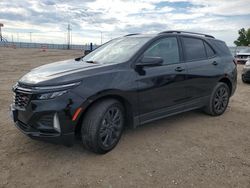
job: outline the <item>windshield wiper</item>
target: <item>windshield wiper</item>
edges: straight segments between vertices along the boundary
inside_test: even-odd
[[[80,61],[84,56],[84,55],[77,58],[75,58],[75,61]]]
[[[97,61],[87,60],[89,61],[84,61],[88,63],[96,64],[99,63]]]

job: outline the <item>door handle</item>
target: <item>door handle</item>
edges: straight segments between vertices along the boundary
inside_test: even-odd
[[[216,66],[217,65],[219,64],[215,61],[214,60],[212,64]]]
[[[185,69],[181,67],[178,67],[174,70],[177,72],[181,72],[185,70]]]

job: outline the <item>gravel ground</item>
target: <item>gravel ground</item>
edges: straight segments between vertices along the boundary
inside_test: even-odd
[[[0,187],[71,187],[155,187],[212,187],[223,187],[228,188],[233,187],[250,188],[250,85],[241,83],[240,75],[242,66],[238,66],[239,73],[238,86],[235,94],[231,99],[227,111],[221,117],[210,117],[199,111],[188,112],[148,124],[133,130],[126,130],[120,142],[114,150],[105,155],[97,155],[86,151],[79,142],[69,148],[61,145],[57,145],[31,140],[15,128],[9,116],[9,105],[12,100],[11,87],[19,77],[32,68],[51,62],[81,56],[81,51],[51,50],[43,52],[39,49],[14,49],[0,48],[0,102],[1,106],[0,113]]]

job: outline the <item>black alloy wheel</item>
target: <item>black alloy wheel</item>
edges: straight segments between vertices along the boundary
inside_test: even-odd
[[[108,148],[112,147],[117,141],[119,138],[121,134],[123,125],[123,119],[121,110],[117,107],[112,107],[108,109],[108,110],[105,114],[102,120],[99,132],[99,138],[103,146],[103,147]]]
[[[224,113],[227,108],[229,102],[230,96],[230,92],[229,88],[227,84],[222,82],[219,82],[214,88],[210,96],[210,98],[207,104],[204,108],[204,111],[208,114],[212,116],[218,116]]]
[[[226,109],[228,104],[229,96],[228,89],[225,87],[221,87],[219,88],[218,88],[215,94],[214,101],[214,111],[218,114],[219,114],[223,113]]]
[[[86,148],[97,153],[104,154],[111,150],[116,146],[119,141],[122,134],[124,124],[125,120],[124,108],[120,102],[114,99],[107,99],[102,101],[98,102],[92,106],[90,110],[87,112],[82,124],[82,128],[81,132],[82,136],[82,140],[85,147]]]

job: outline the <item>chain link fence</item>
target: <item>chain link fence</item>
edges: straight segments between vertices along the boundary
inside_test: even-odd
[[[73,45],[61,44],[57,44],[39,43],[34,43],[16,42],[6,42],[0,41],[0,47],[4,47],[19,48],[33,48],[50,49],[64,49],[81,50],[90,50],[91,46],[90,44],[80,45]],[[98,45],[93,44],[92,47],[94,49],[98,47]]]

